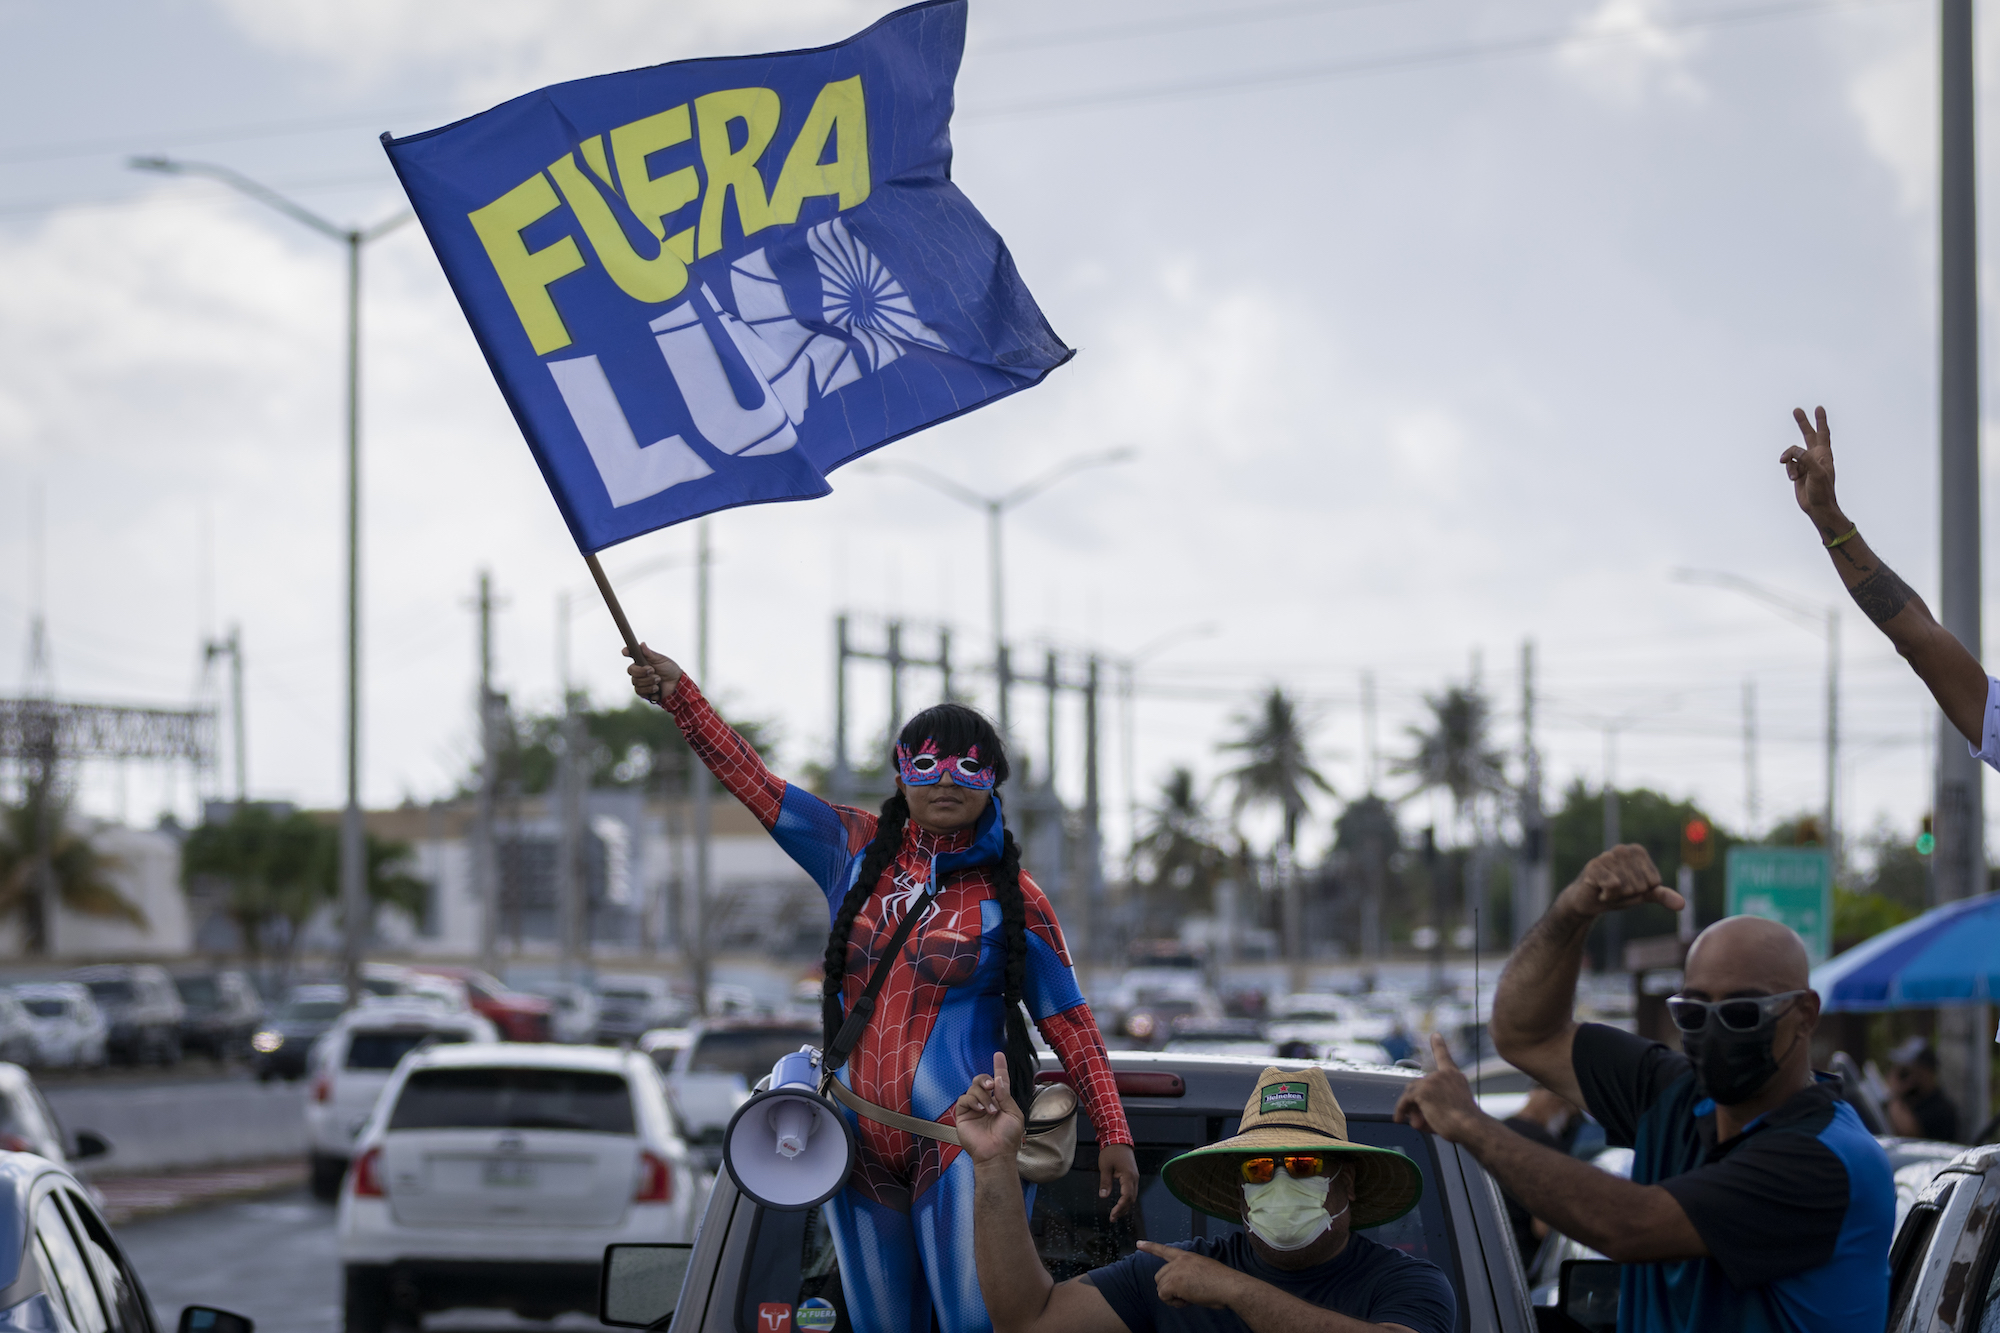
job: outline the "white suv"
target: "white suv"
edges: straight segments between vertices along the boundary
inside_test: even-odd
[[[310,1088],[305,1107],[311,1187],[315,1196],[328,1202],[336,1198],[355,1143],[400,1060],[414,1050],[439,1044],[496,1041],[499,1033],[488,1020],[470,1011],[452,1012],[437,1003],[405,997],[369,1001],[343,1015],[313,1046],[309,1060]]]
[[[688,1241],[706,1191],[668,1110],[653,1061],[634,1051],[497,1042],[433,1047],[411,1055],[397,1068],[361,1137],[341,1198],[336,1237],[345,1275],[345,1333],[377,1333],[388,1325],[417,1328],[425,1312],[457,1308],[502,1309],[543,1320],[565,1311],[595,1312],[598,1269],[607,1243]]]

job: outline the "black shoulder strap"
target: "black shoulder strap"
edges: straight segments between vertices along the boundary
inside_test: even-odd
[[[920,899],[906,912],[895,933],[886,952],[880,957],[861,995],[856,1001],[823,1058],[823,1069],[829,1073],[842,1067],[863,1033],[875,1007],[877,998],[916,923],[933,902],[937,886],[932,883]]]

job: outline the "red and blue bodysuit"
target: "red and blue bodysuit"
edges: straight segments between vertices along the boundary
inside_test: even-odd
[[[842,1005],[852,1007],[906,912],[940,879],[946,881],[904,948],[903,958],[884,984],[867,1028],[838,1077],[862,1098],[913,1116],[950,1123],[954,1102],[1005,1046],[1003,996],[1006,949],[993,871],[1000,857],[1003,825],[997,797],[976,826],[939,835],[908,822],[902,846],[853,921]],[[927,1333],[934,1311],[942,1333],[984,1333],[991,1328],[979,1288],[972,1244],[973,1163],[955,1146],[913,1136],[847,1112],[857,1135],[857,1165],[847,1187],[828,1204],[850,1321],[858,1333]],[[828,803],[772,774],[684,675],[664,702],[697,755],[815,880],[836,915],[879,825],[875,813]],[[1022,872],[1028,954],[1023,997],[1031,1017],[1069,1075],[1102,1145],[1132,1143],[1099,1029],[1078,988],[1060,929],[1044,893]]]

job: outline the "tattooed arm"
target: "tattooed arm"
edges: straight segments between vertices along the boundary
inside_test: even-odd
[[[1805,444],[1788,448],[1780,460],[1793,484],[1797,502],[1818,529],[1823,543],[1847,538],[1828,550],[1835,568],[1854,601],[1916,671],[1950,721],[1975,747],[1982,746],[1988,691],[1988,675],[1971,653],[1933,617],[1925,603],[1878,557],[1839,506],[1835,496],[1835,470],[1825,410],[1819,408],[1813,421],[1799,408],[1794,414]]]

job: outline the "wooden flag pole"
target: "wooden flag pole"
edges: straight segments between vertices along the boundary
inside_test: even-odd
[[[645,660],[641,655],[641,646],[613,589],[595,553],[586,553],[585,560],[595,583],[624,641],[633,662],[637,663]]]

